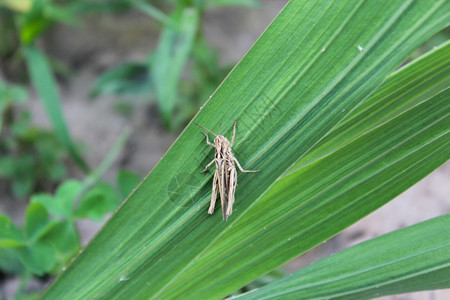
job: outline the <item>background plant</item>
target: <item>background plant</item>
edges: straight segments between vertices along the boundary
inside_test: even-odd
[[[0,150],[0,175],[10,187],[13,197],[20,199],[28,198],[33,192],[26,214],[24,227],[16,227],[9,217],[2,215],[1,238],[3,242],[0,252],[2,259],[0,267],[3,272],[21,275],[25,283],[31,275],[57,274],[81,246],[75,224],[78,219],[89,218],[98,221],[107,213],[115,209],[119,199],[123,199],[140,180],[140,176],[125,170],[118,172],[117,187],[122,193],[119,197],[112,186],[104,182],[98,183],[100,177],[112,163],[112,159],[105,159],[105,164],[95,171],[87,173],[84,183],[71,179],[62,180],[67,176],[64,160],[67,152],[84,172],[90,171],[71,137],[62,112],[59,93],[53,69],[58,62],[44,53],[37,45],[39,39],[56,23],[63,23],[67,25],[81,27],[79,16],[87,13],[122,12],[132,7],[129,1],[105,1],[101,2],[81,1],[60,1],[38,0],[36,1],[0,1],[0,8],[2,27],[0,55],[2,62],[2,75],[14,81],[22,81],[25,76],[20,72],[21,64],[25,63],[32,83],[37,90],[53,127],[53,131],[37,128],[30,123],[30,115],[24,106],[27,96],[24,88],[0,82],[0,126],[1,131]],[[114,149],[115,153],[124,145],[124,138]],[[43,194],[42,191],[54,191],[55,195]],[[11,242],[12,237],[17,238],[16,242]],[[175,5],[186,5],[181,2]]]
[[[170,129],[177,129],[191,119],[200,106],[213,92],[230,70],[231,66],[220,67],[217,53],[209,45],[202,31],[202,17],[205,11],[211,8],[229,5],[254,6],[259,6],[259,2],[254,0],[242,1],[227,0],[223,1],[211,1],[207,0],[197,1],[184,0],[172,1],[174,5],[170,14],[166,14],[156,7],[146,1],[138,0],[129,1],[133,6],[161,23],[162,27],[158,43],[155,49],[150,52],[146,61],[142,62],[125,63],[102,74],[94,86],[91,93],[93,98],[103,94],[111,93],[126,99],[134,101],[139,98],[149,101],[156,101],[162,119],[166,127]]]
[[[63,160],[65,152],[63,148],[53,133],[47,130],[40,129],[30,124],[30,114],[23,106],[26,97],[26,93],[24,89],[16,86],[11,86],[4,83],[0,82],[0,124],[1,128],[0,133],[0,177],[5,179],[11,190],[12,195],[19,200],[29,196],[31,192],[35,191],[51,189],[53,185],[57,183],[65,176],[66,172]]]
[[[235,118],[239,120],[238,137],[235,151],[248,168],[258,167],[262,170],[257,177],[241,175],[235,212],[228,223],[220,222],[220,214],[207,217],[206,209],[211,177],[198,174],[212,156],[197,128],[188,126],[162,160],[135,190],[99,234],[41,298],[69,297],[82,299],[86,297],[179,298],[196,298],[213,299],[223,297],[298,255],[318,245],[384,204],[449,159],[449,139],[448,42],[410,67],[392,74],[413,50],[449,23],[447,2],[394,1],[370,2],[291,1],[197,115],[194,121],[209,128],[218,128],[220,122],[228,136]],[[317,281],[309,285],[332,282],[323,293],[318,289],[308,297],[350,297],[359,293],[366,295],[384,294],[447,287],[450,282],[442,280],[435,286],[435,278],[448,278],[449,245],[441,226],[448,227],[448,217],[443,217],[413,228],[383,239],[392,242],[378,253],[376,242],[359,248],[374,250],[372,260],[364,259],[364,251],[354,250],[342,255],[358,262],[349,266],[353,275],[341,285],[331,277],[346,265],[320,264]],[[411,232],[421,234],[433,233],[433,243],[423,259],[415,260],[424,248],[401,242],[411,239]],[[376,269],[391,261],[406,261],[397,272],[369,275],[370,284],[357,285],[367,270]],[[272,289],[264,291],[278,295],[272,283]],[[396,97],[403,99],[399,102],[389,102]],[[407,84],[416,79],[419,85]],[[307,281],[309,276],[298,276]]]
[[[67,1],[45,0],[14,1],[4,0],[0,2],[0,12],[5,16],[4,27],[4,45],[1,50],[0,54],[16,65],[23,62],[28,70],[30,81],[37,91],[53,127],[54,132],[58,140],[75,162],[84,172],[88,172],[89,168],[82,157],[76,144],[72,139],[65,121],[60,102],[60,96],[49,59],[36,45],[38,39],[55,23],[62,23],[72,26],[81,26],[79,19],[80,15],[92,13],[113,12],[119,9],[127,9],[127,1],[102,1],[98,2],[84,1]],[[6,69],[13,69],[18,68],[13,66]]]
[[[78,15],[88,13],[101,13],[126,8],[125,1],[113,1],[93,3],[89,1],[38,1],[0,1],[1,29],[0,55],[2,66],[1,79],[5,78],[11,81],[22,81],[24,76],[18,72],[21,63],[26,63],[32,83],[36,89],[53,127],[52,131],[39,128],[30,123],[30,114],[26,107],[27,94],[24,87],[0,81],[0,177],[11,191],[12,197],[16,199],[30,199],[30,203],[27,207],[23,226],[17,225],[6,215],[0,215],[0,269],[3,273],[21,276],[22,282],[16,296],[21,299],[30,276],[56,275],[81,247],[75,221],[88,218],[97,221],[103,220],[106,214],[110,213],[140,180],[139,176],[131,172],[123,170],[117,174],[117,188],[108,183],[101,181],[101,177],[111,165],[123,147],[129,134],[129,129],[125,130],[103,162],[92,172],[82,157],[76,142],[72,140],[62,112],[59,93],[53,70],[54,60],[48,57],[36,45],[38,40],[54,23],[61,22],[75,26],[81,26]],[[87,175],[82,181],[67,178],[66,169],[66,159],[68,154]]]
[[[19,298],[23,296],[26,283],[31,276],[55,275],[61,272],[63,268],[81,248],[79,234],[74,222],[86,218],[96,221],[102,221],[106,215],[116,209],[121,200],[129,193],[140,180],[139,176],[132,172],[124,170],[117,173],[117,188],[100,179],[114,161],[122,148],[129,134],[129,130],[126,130],[97,169],[88,175],[82,182],[72,179],[65,180],[57,187],[54,195],[43,193],[36,193],[31,196],[30,203],[27,207],[25,215],[25,222],[23,227],[17,227],[7,215],[0,215],[0,268],[3,272],[20,275],[23,282],[16,295]]]

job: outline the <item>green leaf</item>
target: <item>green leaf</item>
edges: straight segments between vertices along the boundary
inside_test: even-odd
[[[57,202],[54,200],[53,196],[46,194],[36,194],[31,196],[30,202],[31,204],[36,203],[38,203],[44,206],[49,213],[54,214],[59,210]]]
[[[51,214],[57,216],[64,217],[69,219],[72,217],[73,211],[74,202],[78,194],[81,190],[82,186],[80,182],[75,180],[67,180],[60,185],[57,189],[54,197],[49,195],[41,194],[33,195],[31,199],[31,203],[39,203],[43,205],[47,210]]]
[[[245,169],[262,169],[259,173],[239,174],[234,211],[227,223],[221,221],[221,213],[217,211],[210,217],[207,213],[211,191],[212,172],[204,174],[199,173],[214,157],[213,150],[207,146],[198,126],[188,126],[161,161],[137,188],[85,250],[43,295],[43,300],[65,296],[72,299],[123,297],[138,299],[217,299],[225,296],[322,242],[387,202],[450,158],[448,90],[443,91],[355,140],[330,155],[283,176],[290,167],[317,144],[368,97],[413,50],[448,23],[448,1],[386,1],[291,1],[198,113],[194,121],[214,131],[222,124],[221,134],[231,137],[234,120],[239,120],[234,153]]]
[[[16,85],[12,85],[4,83],[6,82],[0,81],[0,114],[2,113],[5,105],[14,103],[15,104],[21,104],[25,103],[27,96],[27,92],[23,87]]]
[[[291,171],[303,166],[338,149],[355,138],[389,120],[417,104],[427,99],[432,95],[450,85],[450,41],[435,50],[389,76],[386,82],[368,99],[358,107],[342,122],[323,139],[314,148],[291,167]]]
[[[117,185],[121,194],[124,198],[128,196],[133,190],[141,181],[141,176],[133,172],[126,170],[120,170],[117,174]]]
[[[16,198],[21,199],[25,198],[33,190],[35,183],[32,171],[36,164],[35,159],[32,155],[25,154],[13,160],[14,162],[13,168],[13,173],[11,177],[12,181],[11,187],[13,194]]]
[[[149,62],[149,66],[154,83],[160,112],[166,126],[171,127],[173,126],[171,119],[177,102],[179,84],[182,72],[191,52],[194,38],[198,28],[199,17],[198,11],[192,8],[187,8],[176,11],[171,18],[177,23],[178,27],[166,26],[163,31],[157,49]]]
[[[21,42],[25,45],[30,45],[51,26],[53,22],[59,22],[74,26],[80,25],[80,22],[76,18],[70,6],[62,7],[55,5],[54,1],[44,0],[25,1],[21,0],[17,2],[31,2],[31,8],[29,3],[28,5],[24,4],[16,8],[25,12],[19,19]]]
[[[31,80],[37,91],[41,99],[58,138],[67,150],[76,163],[85,171],[87,171],[88,167],[79,153],[73,141],[70,136],[67,126],[65,122],[60,102],[60,97],[51,70],[45,57],[38,49],[33,46],[26,46],[24,50],[25,57]]]
[[[450,213],[382,236],[363,243],[321,260],[296,272],[290,276],[251,292],[235,298],[244,300],[259,299],[366,299],[399,293],[404,293],[425,290],[450,288],[450,217]]]
[[[40,203],[30,203],[27,208],[25,215],[25,231],[29,239],[36,240],[44,231],[49,223],[49,219],[47,211],[44,205]]]
[[[119,200],[117,194],[115,190],[110,184],[104,183],[98,183],[95,187],[88,191],[81,201],[76,213],[77,218],[89,218],[94,220],[99,221],[103,220],[105,214],[113,211],[118,206]]]
[[[157,20],[166,26],[168,26],[172,28],[172,29],[176,29],[178,26],[177,21],[166,15],[161,11],[154,6],[144,1],[140,0],[131,0],[130,3],[138,9],[149,16]]]
[[[31,45],[38,36],[40,35],[50,26],[51,22],[44,16],[44,12],[45,8],[48,4],[49,0],[33,0],[28,10],[22,15],[18,18],[20,26],[20,39],[23,45]]]
[[[56,260],[54,265],[49,272],[53,274],[58,274],[67,264],[74,256],[80,247],[80,243],[78,233],[73,223],[69,221],[60,221],[52,223],[49,229],[43,237],[38,241],[43,244],[47,245],[53,249],[55,253]]]
[[[48,171],[49,180],[54,181],[59,181],[63,179],[66,175],[66,169],[64,165],[62,164],[55,163],[53,164],[49,164],[47,167],[49,168]]]
[[[450,89],[447,90],[354,141],[333,154],[306,166],[277,181],[267,193],[244,209],[238,220],[217,234],[216,240],[204,248],[204,252],[197,256],[195,262],[182,269],[170,263],[164,264],[168,271],[177,272],[176,282],[170,283],[168,290],[163,294],[169,298],[176,298],[180,295],[190,295],[194,298],[198,295],[206,294],[217,295],[224,293],[224,289],[231,288],[229,282],[235,273],[240,273],[240,280],[248,282],[257,277],[321,243],[366,215],[380,207],[449,159],[450,155],[450,134],[448,129],[450,125]],[[194,238],[202,238],[190,231],[190,236],[176,243],[177,247],[186,248],[188,243],[194,244]],[[172,260],[166,254],[153,254],[157,257]],[[251,192],[244,192],[240,199],[246,199]],[[160,279],[165,275],[153,274]],[[195,242],[198,246],[205,238]],[[187,278],[192,278],[197,275],[187,283]],[[197,284],[201,281],[201,289]],[[238,260],[239,264],[233,263]]]
[[[0,176],[9,178],[13,176],[14,176],[16,169],[15,171],[15,166],[13,157],[9,156],[3,156],[5,157],[0,157]]]
[[[21,262],[25,267],[33,273],[37,275],[42,275],[50,271],[53,267],[56,261],[56,256],[53,247],[40,243],[35,243],[27,247],[17,249],[18,254]]]
[[[76,17],[68,7],[61,8],[52,4],[49,5],[46,5],[43,12],[46,19],[47,19],[54,22],[58,22],[69,25],[74,26],[80,26],[81,24],[79,20]]]
[[[34,182],[32,177],[26,177],[22,178],[18,178],[13,180],[11,186],[12,192],[15,198],[19,199],[23,199],[31,193],[34,187]]]
[[[126,63],[110,70],[104,73],[98,78],[93,87],[90,96],[94,98],[102,95],[109,94],[124,95],[141,96],[149,93],[152,89],[149,77],[147,65],[136,63]]]
[[[19,274],[23,274],[24,270],[24,268],[23,264],[19,261],[19,256],[15,248],[0,248],[0,268],[3,272],[10,273]]]
[[[0,248],[5,249],[10,248],[14,248],[23,246],[26,242],[26,240],[22,233],[16,227],[13,223],[7,216],[0,214]]]
[[[58,187],[55,194],[55,201],[59,203],[60,210],[60,214],[69,218],[72,214],[74,202],[76,198],[82,187],[80,182],[76,180],[67,180]]]
[[[128,11],[131,7],[130,0],[113,0],[98,2],[99,1],[93,2],[89,0],[80,0],[76,1],[72,1],[67,4],[67,8],[75,14],[92,14],[98,17],[99,15],[108,13],[124,13]]]
[[[11,132],[13,137],[11,137],[13,143],[17,143],[15,147],[18,147],[18,139],[24,139],[28,142],[30,142],[29,136],[36,132],[36,130],[31,127],[30,122],[30,113],[25,111],[22,113],[20,113],[14,123],[11,124]],[[24,157],[26,155],[22,155],[19,159]],[[12,148],[14,147],[9,147]]]
[[[80,245],[78,233],[76,228],[71,222],[67,221],[62,221],[60,222],[56,222],[52,224],[51,228],[47,231],[46,235],[42,237],[40,241],[45,244],[52,245],[60,256],[67,255],[71,255],[79,249]]]

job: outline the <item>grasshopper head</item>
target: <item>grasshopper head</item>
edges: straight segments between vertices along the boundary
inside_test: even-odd
[[[214,138],[215,146],[218,148],[231,148],[231,144],[227,138],[221,135],[217,135],[215,139]]]

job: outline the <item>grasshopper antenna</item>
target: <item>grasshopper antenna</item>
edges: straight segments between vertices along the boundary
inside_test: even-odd
[[[196,123],[192,123],[199,127],[207,131],[215,136],[217,136],[217,134],[216,134],[210,130]]]

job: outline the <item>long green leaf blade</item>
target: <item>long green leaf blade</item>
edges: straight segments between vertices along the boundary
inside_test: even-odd
[[[164,122],[167,127],[173,127],[172,121],[174,109],[175,109],[178,95],[179,84],[183,70],[189,57],[198,27],[199,17],[199,12],[193,8],[184,8],[175,12],[172,16],[173,22],[167,23],[160,39],[159,44],[154,54],[151,58],[149,66],[154,80],[159,108]],[[173,29],[172,23],[179,25]]]
[[[450,86],[450,42],[447,43],[389,76],[389,77],[378,90],[351,113],[347,118],[334,129],[309,152],[292,166],[290,171],[294,170],[334,151],[371,129],[389,120],[413,106],[427,99],[432,95],[446,87]]]
[[[208,149],[198,128],[190,125],[151,173],[132,194],[88,247],[45,293],[43,299],[63,297],[82,299],[91,297],[108,298],[197,298],[210,299],[222,297],[320,242],[379,206],[379,202],[347,217],[337,218],[333,210],[314,215],[310,225],[325,226],[312,221],[330,218],[338,223],[336,229],[315,234],[303,231],[304,239],[291,241],[287,248],[288,237],[275,243],[262,238],[258,247],[241,237],[265,238],[264,227],[269,223],[275,225],[268,231],[274,237],[306,225],[297,216],[281,217],[302,204],[297,197],[298,179],[285,185],[293,198],[284,205],[285,199],[275,198],[271,203],[266,196],[288,168],[312,148],[374,90],[417,46],[448,23],[447,1],[387,1],[294,1],[289,3],[237,67],[232,72],[197,116],[195,122],[216,131],[221,123],[227,137],[230,133],[234,119],[238,118],[238,133],[234,151],[244,168],[262,169],[258,174],[240,174],[234,213],[227,223],[222,222],[220,212],[210,217],[206,214],[210,193],[210,176],[199,173],[213,157],[212,150]],[[442,117],[445,112],[439,109],[433,112],[433,119],[422,118],[431,132],[423,131],[414,142],[418,149],[396,153],[402,157],[411,155],[416,163],[408,170],[409,158],[380,175],[388,178],[394,172],[412,171],[407,180],[396,177],[398,188],[384,197],[384,203],[440,165],[450,155],[443,150],[448,142],[445,138],[434,140],[442,131]],[[319,171],[333,173],[337,167],[330,158],[320,169],[302,168],[302,176],[318,178]],[[319,186],[340,179],[336,176],[318,181]],[[405,134],[392,136],[399,142],[410,137]],[[370,158],[357,151],[361,163]],[[354,164],[347,172],[356,172],[361,166]],[[304,202],[316,195],[310,191]],[[309,203],[307,212],[312,210],[315,202]],[[445,108],[441,101],[434,106]],[[377,161],[381,168],[384,163],[381,159]],[[296,173],[282,179],[292,179]],[[372,26],[360,27],[364,22]]]
[[[254,202],[233,226],[220,234],[189,266],[183,270],[171,285],[165,296],[174,299],[183,295],[191,295],[194,299],[213,290],[219,293],[228,288],[235,274],[239,273],[239,279],[248,282],[285,262],[287,256],[291,259],[324,241],[392,199],[450,158],[450,88],[431,99],[356,140],[340,150],[281,179],[261,198]],[[178,240],[178,247],[188,246]],[[201,282],[201,286],[195,284]]]
[[[259,299],[365,299],[387,295],[433,289],[450,288],[450,213],[385,235],[345,250],[337,254],[321,260],[285,278],[254,291],[234,298],[244,300]]]
[[[71,137],[64,118],[60,103],[60,97],[47,61],[42,53],[35,46],[25,46],[24,52],[31,80],[37,91],[43,104],[57,136],[61,143],[67,150],[76,163],[86,172],[87,172],[89,168],[78,151]]]

